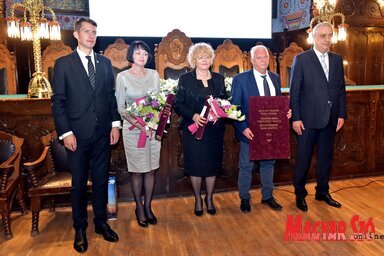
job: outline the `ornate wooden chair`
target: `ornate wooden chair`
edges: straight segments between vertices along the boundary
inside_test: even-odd
[[[294,42],[292,42],[289,47],[285,48],[282,54],[281,52],[279,56],[280,73],[281,83],[281,87],[289,87],[290,83],[290,73],[293,60],[296,55],[304,51],[301,47],[300,47]]]
[[[29,180],[31,184],[28,194],[31,199],[32,221],[32,225],[31,236],[36,237],[39,233],[39,215],[44,197],[48,197],[51,198],[51,202],[50,213],[55,211],[54,197],[61,195],[69,195],[71,191],[71,173],[69,167],[66,149],[62,143],[57,137],[56,132],[53,132],[39,138],[44,146],[44,149],[41,155],[36,161],[24,163],[24,166],[27,172]],[[88,191],[91,191],[91,182],[88,180]]]
[[[46,75],[47,79],[51,82],[53,75],[53,69],[55,62],[58,58],[69,54],[73,52],[73,51],[70,47],[66,45],[62,41],[58,40],[60,41],[51,41],[51,43],[44,51],[42,55],[42,65],[43,71]]]
[[[161,77],[159,78],[167,79],[169,78],[177,80],[181,75],[189,70],[189,66],[187,56],[189,48],[192,44],[191,39],[178,29],[174,29],[173,31],[167,34],[158,45],[155,45],[155,61],[156,69]]]
[[[25,206],[22,183],[20,175],[20,163],[22,152],[21,147],[24,141],[22,138],[0,131],[0,201],[0,207],[6,240],[11,239],[13,236],[11,231],[10,218],[10,213],[12,206],[12,202],[15,194],[20,206],[22,215],[26,215],[27,211]]]
[[[113,67],[114,76],[116,77],[116,75],[120,72],[130,68],[132,64],[128,62],[127,58],[127,54],[129,47],[129,45],[125,43],[124,39],[119,38],[117,39],[116,39],[115,43],[108,46],[104,52],[104,55],[110,59]]]
[[[240,48],[236,45],[229,39],[225,39],[223,44],[219,45],[215,51],[215,58],[212,66],[212,70],[226,76],[231,77],[246,70],[247,63],[246,62],[246,54],[242,52]]]
[[[4,45],[0,44],[0,94],[17,94],[16,75],[16,68],[15,59],[14,57]]]
[[[268,52],[269,56],[269,63],[268,70],[270,70],[272,72],[277,73],[277,67],[276,54],[274,53],[267,47]],[[247,68],[246,70],[252,69],[251,57],[251,53],[249,51],[247,54]],[[263,43],[262,42],[258,42],[254,45],[263,45]]]

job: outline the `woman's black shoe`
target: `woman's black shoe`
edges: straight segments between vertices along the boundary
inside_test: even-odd
[[[206,196],[204,200],[205,202],[208,214],[213,215],[217,214],[216,213],[216,210],[212,202],[212,209],[209,209],[208,206],[207,200]]]
[[[157,224],[157,220],[156,216],[152,213],[153,217],[152,218],[148,217],[148,215],[146,211],[145,213],[146,217],[149,224],[153,225]]]
[[[203,210],[194,210],[195,215],[199,217],[203,215]]]
[[[199,210],[196,210],[196,201],[195,203],[195,207],[194,214],[199,217],[203,215],[203,209]],[[200,202],[202,208],[202,200],[200,197],[201,204]]]
[[[137,222],[140,227],[148,227],[148,221],[147,219],[143,221],[139,219],[137,212],[137,208],[135,211]]]

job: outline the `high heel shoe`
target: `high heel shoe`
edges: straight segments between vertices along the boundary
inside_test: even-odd
[[[151,210],[152,214],[153,217],[152,218],[148,217],[148,215],[146,211],[145,212],[145,213],[147,220],[149,224],[153,225],[157,224],[157,219],[155,215],[154,215],[152,211]]]
[[[137,222],[140,227],[148,227],[148,221],[147,219],[143,221],[139,219],[137,212],[137,208],[135,211]]]
[[[203,209],[201,210],[196,210],[196,204],[195,202],[195,207],[194,214],[199,217],[203,215]],[[202,207],[202,200],[200,197],[201,205]]]
[[[216,213],[216,209],[212,201],[212,207],[210,210],[208,207],[207,198],[206,196],[204,200],[205,202],[208,214],[213,215],[217,214]]]

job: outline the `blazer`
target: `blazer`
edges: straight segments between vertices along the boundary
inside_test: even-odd
[[[118,113],[116,99],[114,93],[114,77],[110,60],[99,54],[95,53],[96,84],[94,90],[91,86],[88,75],[76,50],[72,53],[56,60],[54,68],[54,73],[52,81],[53,88],[52,105],[52,112],[58,134],[61,135],[71,130],[78,139],[89,139],[93,134],[97,125],[102,135],[109,135],[112,127],[112,122],[121,120]]]
[[[179,127],[181,129],[187,129],[188,126],[193,123],[192,119],[194,114],[198,113],[199,115],[203,108],[206,98],[206,90],[205,92],[201,81],[196,79],[196,71],[194,70],[180,76],[178,84],[178,90],[175,99],[175,112],[181,117],[181,121]],[[212,78],[208,80],[209,86],[209,93],[215,98],[219,98],[226,99],[227,97],[224,80],[224,76],[218,73],[211,72]],[[219,119],[218,124],[223,123]]]
[[[231,92],[232,100],[232,104],[237,105],[239,110],[245,115],[246,119],[242,122],[234,121],[235,131],[235,135],[237,139],[243,142],[249,143],[248,139],[242,134],[244,130],[250,126],[248,121],[249,115],[249,96],[260,96],[254,75],[253,69],[251,69],[235,76],[232,81],[232,87]],[[272,82],[276,92],[276,96],[281,96],[281,84],[279,75],[272,72],[268,71],[268,74]]]
[[[329,83],[327,80],[319,60],[314,50],[310,49],[298,55],[294,58],[291,70],[290,87],[290,106],[292,110],[292,121],[302,120],[305,128],[311,128],[318,129],[323,128],[328,124],[331,119],[332,125],[336,128],[338,118],[346,118],[346,94],[343,63],[340,55],[332,52],[328,52],[329,62]]]

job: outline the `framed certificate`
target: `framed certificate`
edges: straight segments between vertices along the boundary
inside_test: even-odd
[[[250,160],[286,159],[290,159],[290,128],[289,119],[286,117],[289,109],[289,96],[250,96],[249,103],[249,126],[255,136],[251,142],[250,140]]]

